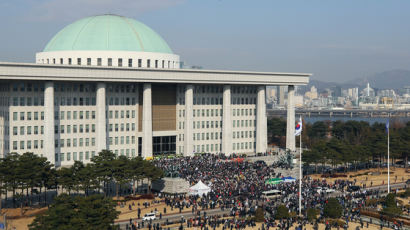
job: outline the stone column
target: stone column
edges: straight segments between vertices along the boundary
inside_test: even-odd
[[[295,135],[294,137],[295,129],[295,111],[294,92],[294,86],[289,84],[288,89],[287,109],[287,121],[286,140],[286,149],[288,149],[292,151],[295,151]]]
[[[257,106],[256,123],[257,124],[256,131],[256,153],[262,152],[266,152],[267,150],[267,127],[266,106],[266,98],[265,96],[266,86],[258,86],[257,97],[257,103],[256,108]]]
[[[229,85],[224,85],[223,94],[223,114],[222,135],[222,152],[226,155],[228,155],[232,153],[232,130],[231,109],[231,86]]]
[[[186,85],[185,94],[185,125],[184,146],[184,155],[187,156],[192,156],[193,154],[193,92],[194,86],[190,84]]]
[[[106,84],[101,82],[97,83],[96,96],[96,130],[97,136],[96,141],[97,139],[97,153],[103,150],[107,149],[107,143],[106,122]]]
[[[153,136],[152,129],[152,90],[151,83],[144,83],[143,90],[143,106],[142,129],[143,133],[142,142],[142,156],[143,158],[152,157],[153,146],[152,139],[152,134]]]
[[[45,82],[44,101],[44,153],[50,163],[56,165],[56,161],[55,156],[55,132],[54,109],[54,83],[52,82]]]

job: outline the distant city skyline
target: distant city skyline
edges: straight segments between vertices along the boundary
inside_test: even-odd
[[[148,25],[160,34],[168,43],[174,52],[181,55],[181,60],[190,65],[202,66],[207,69],[218,69],[253,70],[273,72],[305,72],[314,74],[312,79],[327,81],[342,82],[361,77],[367,77],[379,72],[395,69],[410,69],[410,31],[408,27],[410,2],[405,0],[391,1],[352,0],[338,1],[280,1],[262,0],[258,1],[232,0],[210,0],[206,1],[174,0],[106,0],[102,1],[92,0],[17,0],[0,2],[0,61],[34,62],[35,53],[43,49],[50,37],[72,21],[90,15],[112,13],[134,18]]]

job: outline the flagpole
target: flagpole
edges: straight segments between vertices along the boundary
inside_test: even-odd
[[[389,135],[390,135],[389,128],[389,122],[388,120],[388,125],[387,130],[388,134],[387,143],[387,149],[388,151],[387,156],[388,160],[387,158],[388,162],[387,161],[388,170],[388,193],[390,193],[390,159],[389,154],[390,156],[389,151],[389,142],[390,142],[389,138],[390,140]]]
[[[300,135],[300,146],[299,153],[300,151],[299,168],[299,216],[302,216],[302,138],[303,124],[301,128],[302,129]],[[301,115],[300,117],[300,121],[302,121]]]

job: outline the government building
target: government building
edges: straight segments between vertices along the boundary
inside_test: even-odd
[[[48,42],[43,51],[36,54],[35,63],[20,63],[0,62],[0,158],[11,152],[23,153],[31,152],[47,157],[50,162],[58,167],[71,165],[77,160],[86,163],[101,150],[108,149],[119,155],[130,157],[141,156],[146,158],[162,154],[180,154],[188,156],[202,152],[232,154],[267,152],[267,124],[265,94],[267,85],[288,86],[288,136],[289,148],[294,149],[294,105],[293,97],[295,85],[304,85],[308,83],[310,74],[279,73],[182,69],[180,58],[157,33],[145,25],[133,19],[115,15],[99,15],[81,19],[67,26],[60,31]]]

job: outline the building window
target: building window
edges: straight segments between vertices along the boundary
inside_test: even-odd
[[[87,58],[87,65],[90,66],[91,64],[91,58]]]
[[[147,68],[150,68],[150,59],[147,59]]]
[[[68,64],[71,65],[72,65],[72,59],[70,57],[68,60]]]
[[[128,67],[132,67],[132,59],[128,59]]]
[[[162,68],[164,68],[165,64],[165,62],[166,61],[162,60]]]
[[[108,58],[108,66],[112,66],[112,58]]]
[[[60,58],[60,64],[63,64],[63,58]]]
[[[97,66],[101,66],[102,64],[102,58],[97,58]]]
[[[138,67],[142,67],[142,59],[138,59]]]
[[[81,65],[81,58],[77,58],[77,65]]]
[[[158,68],[158,60],[155,60],[155,68]]]
[[[123,58],[119,58],[118,61],[118,66],[121,67],[123,66],[122,59]]]

